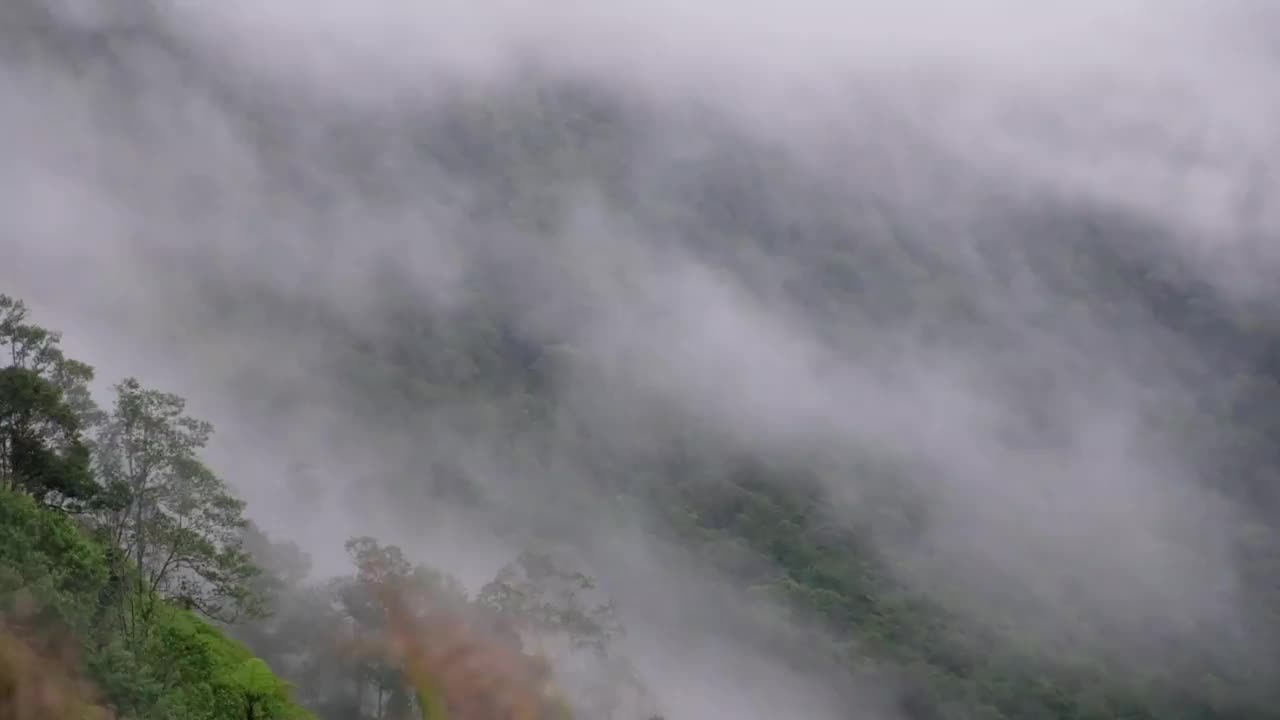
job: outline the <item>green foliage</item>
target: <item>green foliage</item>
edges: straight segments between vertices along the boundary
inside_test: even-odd
[[[904,591],[853,527],[834,529],[826,523],[819,499],[788,487],[786,471],[750,465],[750,471],[728,473],[728,481],[713,485],[699,479],[664,486],[653,506],[670,508],[671,528],[680,528],[685,540],[708,549],[705,558],[713,563],[726,559],[716,548],[741,541],[767,561],[772,574],[740,573],[740,560],[720,567],[745,584],[754,581],[804,619],[816,616],[830,633],[828,652],[855,673],[865,670],[870,662],[891,661],[906,688],[900,708],[908,718],[1113,718],[1260,719],[1280,717],[1267,701],[1239,690],[1223,692],[1234,684],[1212,668],[1200,668],[1198,675],[1178,672],[1175,667],[1140,667],[1060,645],[1051,662],[1014,627],[1002,629],[952,617],[935,599]],[[779,473],[764,483],[766,473]]]
[[[178,396],[143,388],[137,380],[128,379],[116,386],[117,399],[113,411],[104,423],[97,446],[97,465],[112,502],[96,515],[104,531],[123,552],[115,555],[121,575],[126,564],[135,577],[125,597],[130,605],[130,623],[144,629],[156,597],[171,598],[210,617],[227,620],[262,611],[261,598],[251,585],[258,572],[242,548],[241,533],[246,526],[243,502],[231,495],[224,482],[199,460],[196,452],[205,446],[213,430],[209,424],[185,415],[185,402]]]
[[[429,687],[423,687],[418,690],[418,699],[419,705],[422,710],[422,720],[447,720],[448,714],[442,694]]]
[[[0,490],[0,617],[14,613],[16,602],[35,607],[40,614],[24,621],[73,631],[82,641],[88,671],[107,701],[129,719],[144,720],[178,717],[207,720],[300,719],[309,716],[290,699],[291,688],[244,646],[228,638],[221,630],[185,611],[159,601],[143,640],[132,639],[114,619],[117,614],[101,605],[114,581],[106,549],[67,516],[38,506],[29,496]]]
[[[184,415],[181,398],[144,389],[134,380],[121,383],[116,409],[109,418],[98,412],[87,391],[93,370],[61,355],[57,334],[27,323],[23,304],[0,294],[0,346],[10,364],[0,368],[0,625],[19,622],[30,631],[74,638],[91,681],[122,720],[302,720],[310,715],[291,700],[291,688],[245,646],[171,601],[214,614],[226,607],[255,609],[260,597],[250,585],[258,572],[240,545],[243,506],[196,456],[212,428]],[[80,436],[83,428],[99,429],[96,444]],[[90,465],[90,449],[96,451],[96,468]]]
[[[0,599],[14,600],[20,590],[59,622],[80,630],[86,630],[87,619],[96,601],[96,592],[106,583],[107,573],[104,548],[88,539],[82,530],[68,517],[39,507],[31,497],[8,491],[0,491]]]
[[[149,653],[167,669],[164,678],[166,688],[157,717],[185,717],[215,720],[222,718],[246,718],[292,720],[308,716],[290,701],[290,686],[275,675],[262,660],[206,622],[188,613],[168,608],[157,623]]]
[[[787,170],[759,147],[710,143],[669,186],[670,195],[697,198],[686,217],[680,204],[645,210],[626,179],[631,143],[623,118],[542,95],[531,86],[506,107],[464,110],[440,151],[451,168],[479,177],[478,211],[510,211],[532,235],[557,222],[557,196],[550,186],[586,167],[602,167],[594,187],[646,226],[683,239],[711,266],[753,280],[774,281],[785,263],[789,295],[833,341],[881,337],[861,330],[884,327],[914,335],[925,348],[958,353],[989,342],[1008,346],[1009,374],[1037,384],[1019,350],[1040,351],[1038,332],[1069,330],[1077,310],[1088,314],[1090,325],[1151,329],[1180,352],[1188,347],[1209,371],[1187,376],[1183,407],[1155,421],[1187,444],[1213,488],[1257,516],[1236,529],[1242,582],[1271,623],[1253,628],[1262,647],[1280,626],[1280,559],[1275,472],[1280,462],[1280,336],[1273,307],[1241,308],[1141,251],[1151,232],[1077,211],[1028,212],[1014,227],[982,227],[979,234],[1036,237],[1039,243],[970,242],[994,276],[973,283],[966,261],[921,249],[940,244],[926,214],[894,213],[876,196],[855,210],[886,225],[883,242],[860,242],[844,233],[850,211],[843,196],[819,178],[784,196],[759,176]],[[753,454],[707,442],[658,436],[643,458],[599,447],[610,439],[585,427],[581,446],[556,446],[567,456],[591,458],[629,512],[657,511],[663,533],[691,546],[744,593],[763,592],[805,620],[820,619],[825,638],[812,651],[856,675],[894,667],[893,687],[902,686],[901,713],[911,719],[1275,718],[1280,698],[1255,696],[1214,660],[1177,667],[1173,658],[1141,664],[1098,655],[1081,644],[1052,645],[1016,623],[975,623],[948,612],[946,598],[921,596],[896,580],[896,570],[855,524],[833,526],[802,467],[759,467]],[[467,298],[443,312],[406,305],[388,314],[387,332],[365,322],[316,362],[333,362],[340,372],[333,385],[355,411],[397,425],[446,406],[451,420],[524,438],[558,415],[557,358],[571,356],[573,347],[521,337],[499,300]],[[317,590],[283,567],[278,576],[243,583],[284,597],[275,617],[239,629],[276,667],[302,656],[291,672],[311,705],[338,719],[358,718],[360,699],[351,688],[378,685],[392,676],[353,664],[319,641],[342,619],[376,627],[379,617],[352,577]],[[555,634],[560,621],[586,639],[595,638],[593,605],[572,594],[587,589],[522,558],[480,593],[480,604]],[[62,362],[64,382],[48,366],[50,334],[26,325],[20,303],[6,302],[14,366],[53,383],[82,418],[73,364]],[[904,485],[877,466],[858,482],[888,488],[865,501],[878,527],[911,536],[924,521]],[[152,707],[171,690],[153,671],[152,650],[126,645],[118,637],[104,646],[115,659],[98,663],[141,694],[137,707]],[[989,287],[1003,282],[1034,287],[1073,310],[1026,321],[1017,303],[993,303]],[[37,407],[44,418],[62,412],[31,377],[15,373],[9,408]],[[353,545],[358,564],[373,559],[406,575],[417,571],[400,553],[368,541]],[[461,472],[434,472],[430,505],[442,496],[480,498]],[[157,544],[187,545],[208,556],[211,548],[160,520],[153,529]],[[572,304],[541,306],[532,291],[517,314],[573,314]],[[1136,352],[1137,372],[1162,372],[1160,352]],[[136,577],[128,562],[116,563],[106,591]],[[52,596],[67,578],[46,571],[40,580]],[[11,586],[30,568],[18,561],[0,579]],[[199,486],[200,469],[173,465]],[[112,500],[117,508],[133,501],[126,488]],[[526,262],[551,262],[552,253],[530,253]],[[52,433],[47,447],[70,458]],[[569,605],[548,599],[567,587]],[[716,233],[734,237],[734,249],[717,242]],[[516,262],[516,273],[537,276],[535,269]],[[1097,632],[1080,621],[1071,633]],[[310,319],[327,310],[306,307]],[[43,478],[27,488],[55,485]]]
[[[96,409],[88,395],[87,384],[92,378],[92,369],[82,363],[66,358],[58,347],[60,339],[58,334],[25,322],[28,312],[20,301],[0,294],[0,351],[7,355],[10,365],[0,367],[0,487],[21,489],[46,504],[80,511],[98,490],[90,471],[90,450],[80,431],[97,420]]]

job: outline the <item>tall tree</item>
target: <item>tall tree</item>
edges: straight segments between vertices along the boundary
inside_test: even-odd
[[[90,450],[82,435],[82,428],[97,421],[99,416],[86,387],[94,374],[88,365],[66,358],[59,347],[60,335],[27,322],[28,310],[22,302],[0,294],[0,362],[9,362],[0,368],[0,487],[25,491],[44,504],[66,510],[82,509],[98,490],[90,470]]]
[[[647,717],[654,700],[638,671],[614,645],[625,635],[615,601],[602,596],[591,576],[573,569],[551,553],[527,549],[480,590],[476,603],[505,618],[517,628],[523,638],[532,642],[539,654],[546,654],[562,671],[562,678],[588,716],[610,719],[619,717]]]
[[[596,588],[594,580],[584,573],[569,569],[549,553],[527,550],[499,571],[495,579],[481,589],[477,602],[516,622],[523,634],[535,644],[540,652],[548,650],[546,645],[563,644],[569,652],[585,650],[604,655],[610,641],[622,632],[613,601],[593,598]]]
[[[397,545],[382,545],[370,536],[348,540],[345,546],[357,571],[353,577],[341,579],[335,585],[338,600],[345,616],[349,618],[354,642],[365,647],[385,648],[393,644],[392,637],[405,632],[405,627],[396,627],[387,598],[394,595],[394,609],[405,613],[400,622],[415,622],[433,613],[460,610],[467,602],[465,593],[456,579],[421,565],[414,565]],[[400,662],[382,652],[362,654],[352,667],[359,705],[363,705],[366,691],[372,690],[371,709],[379,720],[394,717],[407,711],[405,706],[416,693]]]
[[[222,480],[200,461],[197,452],[207,444],[213,426],[185,415],[185,400],[175,395],[144,388],[132,377],[117,385],[114,409],[103,425],[96,444],[98,469],[113,502],[101,512],[101,524],[120,551],[117,556],[120,578],[130,577],[125,594],[125,620],[131,628],[144,628],[159,598],[169,598],[212,618],[229,621],[262,611],[261,597],[250,585],[259,572],[243,548],[241,534],[246,525],[243,502],[231,495]]]

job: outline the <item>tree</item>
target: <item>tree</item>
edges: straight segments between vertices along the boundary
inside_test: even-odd
[[[94,426],[103,420],[103,415],[92,398],[88,386],[95,376],[92,367],[82,362],[66,357],[60,348],[61,334],[26,322],[30,311],[22,301],[0,293],[0,348],[4,348],[9,356],[10,366],[29,370],[47,379],[61,392],[66,403],[85,427]]]
[[[0,482],[5,488],[27,492],[43,504],[71,509],[91,497],[96,489],[90,469],[90,453],[79,433],[79,423],[56,387],[32,371],[16,367],[0,368]]]
[[[132,630],[144,629],[159,597],[172,599],[211,618],[227,621],[262,612],[262,598],[250,585],[259,572],[242,546],[241,533],[246,526],[243,502],[231,495],[222,480],[200,461],[196,453],[207,444],[213,426],[185,415],[185,401],[176,395],[145,389],[132,377],[117,385],[114,409],[104,423],[97,442],[97,466],[112,502],[106,503],[100,515],[102,526],[117,549],[116,563],[120,578],[131,578],[125,590],[125,621]]]
[[[373,689],[375,716],[380,719],[402,716],[416,691],[401,662],[385,652],[394,642],[393,638],[406,632],[404,624],[417,622],[434,613],[456,611],[466,606],[466,596],[456,579],[426,567],[413,564],[398,546],[381,544],[371,537],[358,537],[347,541],[346,548],[356,570],[355,576],[339,580],[334,586],[339,603],[349,620],[353,643],[363,648],[375,648],[375,652],[359,652],[359,661],[352,666],[358,706],[364,704],[365,689]]]
[[[66,358],[58,346],[60,335],[26,322],[28,311],[22,302],[0,294],[0,347],[6,354],[9,365],[0,369],[0,487],[27,492],[44,504],[64,510],[81,510],[98,490],[90,469],[90,450],[81,433],[83,426],[97,422],[98,414],[86,386],[94,374],[88,365]]]
[[[513,562],[501,569],[495,579],[483,587],[477,599],[478,603],[514,620],[524,633],[543,651],[546,644],[562,640],[570,652],[588,650],[597,655],[605,655],[610,641],[622,633],[614,601],[608,600],[592,603],[590,597],[596,588],[594,580],[583,573],[567,569],[549,553],[525,550]]]
[[[239,534],[241,547],[260,571],[250,585],[265,599],[271,600],[274,606],[277,597],[303,585],[311,571],[312,558],[294,542],[278,542],[273,540],[259,527],[251,521],[247,521]]]
[[[624,633],[615,601],[600,597],[594,580],[586,574],[569,568],[550,553],[526,550],[513,562],[501,569],[495,579],[483,587],[476,602],[512,622],[525,638],[531,640],[538,652],[549,655],[564,672],[563,676],[589,717],[607,718],[623,716],[641,717],[639,711],[653,703],[649,691],[630,662],[612,646]]]

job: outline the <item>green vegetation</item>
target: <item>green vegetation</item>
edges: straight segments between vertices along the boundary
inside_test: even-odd
[[[651,718],[652,699],[631,665],[613,649],[613,641],[623,632],[612,601],[602,597],[588,576],[572,570],[553,553],[526,551],[504,568],[474,596],[469,596],[454,578],[409,560],[400,548],[361,536],[346,543],[355,572],[318,583],[282,584],[278,612],[237,628],[237,633],[263,651],[265,658],[296,682],[299,700],[325,720],[436,718],[516,718],[515,708],[538,708],[536,718],[566,718],[570,713],[558,696],[567,691],[576,699],[574,717]],[[269,576],[273,574],[272,557],[286,567],[297,560],[285,545],[276,545],[255,529],[251,544],[266,561]],[[589,658],[588,669],[568,677],[551,677],[551,666],[577,658]]]
[[[623,169],[648,150],[643,133],[628,133],[628,115],[609,92],[585,87],[576,99],[531,81],[484,108],[462,108],[437,134],[445,168],[475,191],[477,214],[496,212],[537,250],[509,277],[500,262],[475,273],[516,295],[478,293],[448,310],[414,306],[389,288],[380,306],[387,325],[352,327],[313,308],[308,318],[332,334],[332,368],[344,400],[371,424],[438,428],[435,409],[464,425],[468,408],[483,407],[495,435],[529,445],[528,456],[573,457],[601,487],[555,499],[585,514],[600,512],[599,497],[621,498],[621,507],[661,518],[655,533],[693,548],[745,593],[764,590],[805,620],[819,620],[828,640],[822,662],[837,663],[852,675],[886,673],[905,686],[900,709],[908,718],[1118,718],[1280,718],[1280,662],[1274,650],[1257,657],[1200,657],[1180,646],[1132,657],[1099,651],[1089,639],[1107,632],[1062,613],[1070,643],[1004,619],[959,617],[946,601],[905,585],[864,524],[910,536],[929,524],[903,468],[867,449],[856,472],[876,522],[834,522],[807,463],[782,461],[667,417],[643,438],[618,437],[564,410],[561,380],[573,371],[571,331],[580,300],[549,292],[538,281],[591,290],[554,269],[558,219],[569,216],[572,193],[556,194],[553,184],[593,186],[610,212],[659,237],[681,237],[714,268],[742,277],[746,286],[772,288],[785,276],[787,299],[809,312],[820,333],[866,346],[910,334],[922,350],[978,359],[1009,384],[1026,388],[1029,426],[1058,379],[1033,359],[1061,349],[1071,388],[1090,388],[1092,366],[1069,367],[1080,348],[1132,343],[1115,352],[1125,377],[1175,379],[1186,391],[1156,417],[1200,465],[1192,469],[1244,518],[1229,541],[1247,575],[1248,595],[1266,621],[1248,628],[1259,647],[1280,647],[1280,538],[1275,473],[1280,445],[1280,329],[1272,309],[1248,307],[1206,284],[1158,247],[1162,230],[1099,208],[1013,203],[1000,218],[986,218],[960,246],[982,256],[981,279],[960,252],[952,258],[929,211],[897,207],[869,181],[860,209],[891,224],[881,242],[859,242],[837,182],[786,166],[770,148],[705,137],[707,151],[677,166],[650,169],[671,184],[637,193]],[[457,497],[484,498],[453,472],[404,471],[427,476]],[[517,331],[524,316],[568,318],[534,338]],[[1000,290],[1003,284],[1036,288],[1031,298]],[[910,202],[925,207],[935,199],[924,187]],[[977,188],[996,178],[948,178]],[[287,315],[289,297],[266,300]],[[1094,334],[1080,328],[1141,329]],[[774,177],[788,177],[800,187],[779,187]]]
[[[142,389],[133,379],[119,385],[117,405],[109,415],[96,411],[85,389],[93,374],[88,366],[65,358],[58,347],[59,336],[29,323],[22,303],[0,295],[0,349],[10,364],[0,372],[0,625],[36,637],[70,637],[85,674],[105,705],[123,719],[300,720],[311,715],[291,700],[291,688],[247,648],[229,637],[209,619],[259,611],[262,598],[249,590],[247,582],[256,572],[240,548],[241,506],[195,457],[211,428],[184,416],[179,398]],[[22,697],[24,676],[12,673],[0,679],[8,698]]]
[[[467,627],[487,627],[485,648],[505,647],[520,656],[528,649],[599,653],[601,673],[576,689],[600,704],[582,717],[608,716],[611,711],[651,712],[650,691],[609,647],[620,627],[611,605],[583,574],[564,570],[539,553],[526,553],[472,598],[447,577],[409,561],[400,550],[363,537],[348,544],[357,573],[321,582],[308,580],[309,561],[294,545],[273,542],[242,519],[243,506],[197,457],[212,428],[186,416],[181,398],[120,382],[111,411],[98,411],[87,394],[91,368],[60,355],[57,335],[28,324],[22,304],[3,297],[0,345],[10,364],[0,371],[0,597],[5,618],[71,633],[83,649],[83,668],[108,705],[126,718],[321,718],[395,720],[448,711],[442,695],[412,678],[403,661],[380,654],[353,656],[344,642],[382,639],[387,619],[370,595],[370,558],[432,599],[464,610]],[[1274,683],[1258,682],[1270,667],[1208,658],[1144,665],[1071,645],[1046,649],[1023,627],[956,617],[941,600],[904,586],[857,522],[834,523],[816,481],[802,463],[771,463],[752,452],[716,441],[676,440],[689,428],[676,428],[653,451],[634,452],[585,427],[564,432],[580,444],[559,449],[598,461],[607,494],[662,520],[657,532],[692,549],[745,594],[762,592],[825,631],[810,660],[845,669],[851,677],[886,675],[903,690],[899,709],[907,718],[1263,720],[1280,717]],[[505,409],[511,435],[545,419],[556,402],[554,347],[520,340],[500,322],[482,316],[442,319],[403,313],[394,335],[364,334],[340,363],[363,378],[356,400],[387,416],[406,419],[469,392]],[[1265,406],[1280,382],[1271,347],[1277,334],[1253,315],[1161,289],[1172,283],[1149,275],[1135,290],[1114,279],[1086,289],[1118,306],[1151,305],[1176,331],[1194,337],[1212,327],[1224,377],[1206,377],[1179,422],[1207,464],[1220,470],[1223,496],[1264,509],[1271,506],[1270,473],[1280,429]],[[1253,595],[1264,610],[1279,608],[1277,532],[1263,511],[1234,538]],[[924,522],[906,484],[893,482],[888,467],[868,462],[863,484],[877,492],[874,511],[888,515],[905,534]],[[484,503],[483,493],[458,477],[435,490],[470,503]]]
[[[600,486],[553,499],[575,512],[607,514],[598,498],[617,498],[622,513],[658,518],[654,533],[692,550],[745,596],[760,593],[821,630],[807,661],[902,690],[897,709],[909,720],[1104,720],[1272,720],[1279,718],[1280,564],[1276,470],[1280,463],[1280,328],[1273,313],[1225,298],[1147,248],[1154,231],[1072,208],[1029,212],[991,236],[1019,241],[974,242],[997,276],[974,283],[963,264],[919,250],[935,228],[907,213],[870,207],[895,221],[891,243],[856,245],[840,234],[845,210],[819,180],[779,199],[765,179],[776,167],[737,167],[773,155],[754,147],[710,145],[666,192],[697,198],[698,211],[644,206],[617,170],[630,162],[625,117],[606,103],[590,114],[565,111],[572,103],[540,96],[462,115],[440,132],[444,166],[475,177],[477,215],[500,207],[513,227],[550,227],[563,208],[543,177],[548,166],[590,184],[641,228],[658,226],[747,278],[774,261],[787,264],[789,292],[836,339],[872,337],[877,328],[908,328],[927,347],[960,354],[983,344],[1005,347],[999,370],[1034,392],[1052,383],[1021,364],[1080,307],[1096,323],[1150,331],[1151,346],[1125,356],[1135,375],[1164,372],[1160,359],[1193,358],[1176,375],[1187,389],[1175,411],[1159,417],[1243,520],[1228,539],[1249,598],[1265,621],[1248,628],[1260,657],[1198,657],[1182,648],[1131,657],[1101,651],[1088,639],[1105,631],[1063,615],[1073,642],[1049,640],[1005,617],[960,617],[952,603],[906,584],[866,527],[912,535],[930,522],[900,468],[870,451],[856,471],[872,521],[833,519],[810,464],[739,446],[673,420],[651,438],[621,438],[561,411],[560,379],[575,349],[552,329],[535,339],[520,335],[520,316],[574,313],[493,269],[497,282],[527,288],[529,297],[467,297],[444,310],[418,306],[390,282],[376,322],[358,327],[268,289],[253,300],[282,317],[302,316],[331,335],[315,363],[334,373],[333,393],[373,428],[409,426],[443,406],[459,425],[440,436],[465,437],[473,425],[509,438],[531,457],[561,455],[580,463]],[[310,580],[306,555],[244,523],[241,506],[197,456],[211,429],[185,416],[180,399],[125,381],[110,412],[95,409],[86,391],[91,369],[59,354],[56,336],[26,322],[21,304],[4,299],[0,341],[10,363],[0,373],[0,587],[7,617],[36,606],[42,626],[69,629],[84,646],[84,666],[106,700],[126,717],[287,717],[309,711],[326,720],[449,716],[438,685],[413,680],[402,658],[386,656],[386,611],[371,596],[370,557],[433,600],[455,608],[509,657],[532,650],[600,653],[602,676],[582,679],[581,693],[600,702],[580,717],[606,716],[619,707],[650,710],[648,691],[610,647],[621,624],[586,576],[526,553],[472,598],[448,578],[369,538],[352,541],[353,574],[320,582]],[[990,285],[1032,284],[1072,311],[1045,320],[988,311]],[[434,483],[425,500],[483,505],[485,492],[456,467],[406,463],[402,474]],[[532,257],[517,272],[560,278]],[[785,257],[760,258],[780,237],[792,242]],[[741,254],[724,249],[717,232],[743,238]],[[372,643],[378,652],[353,656],[348,642]],[[407,514],[424,512],[411,498],[400,503]]]
[[[674,494],[672,519],[688,541],[706,549],[705,558],[713,564],[722,558],[713,550],[735,540],[769,561],[774,572],[768,577],[737,574],[744,586],[759,583],[803,619],[818,617],[830,632],[829,656],[855,673],[893,669],[894,677],[907,684],[900,708],[908,718],[1067,718],[1101,720],[1108,718],[1204,720],[1211,718],[1263,719],[1280,717],[1273,697],[1259,697],[1248,690],[1255,679],[1242,674],[1239,665],[1178,667],[1171,656],[1165,665],[1143,666],[1083,648],[1061,645],[1049,656],[1042,647],[1028,647],[1018,628],[982,624],[953,616],[936,600],[904,588],[852,529],[834,531],[823,523],[820,503],[766,488],[779,488],[740,478],[712,494],[681,487]],[[731,576],[736,568],[721,564]]]
[[[0,404],[0,632],[0,710],[38,691],[31,677],[15,668],[20,658],[39,658],[7,630],[38,638],[68,637],[80,660],[65,672],[85,675],[102,705],[125,720],[301,720],[314,716],[295,700],[295,688],[270,668],[269,659],[298,679],[297,695],[324,718],[406,720],[411,717],[516,717],[515,708],[541,703],[541,717],[568,717],[568,710],[553,694],[545,647],[559,645],[558,654],[591,653],[608,677],[597,677],[590,706],[610,715],[643,690],[626,662],[610,653],[609,640],[621,631],[611,602],[588,603],[594,589],[590,577],[564,569],[550,554],[525,552],[471,600],[452,577],[410,562],[399,548],[361,537],[347,543],[356,573],[314,585],[305,584],[309,561],[292,545],[275,544],[242,517],[243,506],[197,455],[213,431],[210,425],[187,416],[182,398],[145,388],[132,378],[117,385],[113,410],[100,413],[87,395],[92,369],[62,356],[57,335],[29,323],[23,303],[0,295],[0,347],[10,359]],[[59,720],[90,705],[76,698],[37,717]],[[233,633],[266,650],[265,659],[231,637]],[[527,639],[539,647],[534,655],[524,652]]]
[[[88,674],[105,702],[125,718],[279,718],[305,718],[308,714],[290,700],[290,688],[246,648],[205,620],[160,598],[149,601],[147,618],[128,618],[120,577],[114,574],[106,546],[72,518],[60,512],[39,506],[32,498],[5,489],[0,496],[0,618],[52,634],[71,633],[79,641]]]

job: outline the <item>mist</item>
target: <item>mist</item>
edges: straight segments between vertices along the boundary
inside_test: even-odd
[[[24,298],[108,384],[130,373],[183,396],[218,428],[211,464],[239,490],[260,525],[307,548],[321,573],[341,571],[346,537],[373,533],[478,586],[528,537],[551,534],[577,547],[625,609],[639,666],[661,680],[670,717],[777,716],[835,718],[855,712],[841,679],[806,669],[713,574],[659,539],[645,511],[613,513],[610,484],[675,443],[765,459],[814,478],[835,523],[863,527],[905,584],[977,623],[1013,616],[1051,640],[1071,631],[1066,607],[1091,619],[1090,648],[1139,662],[1178,648],[1260,668],[1273,659],[1233,557],[1230,536],[1247,512],[1207,485],[1204,462],[1175,419],[1213,374],[1218,357],[1162,324],[1124,285],[1072,278],[1053,269],[1083,246],[1150,261],[1231,306],[1274,306],[1280,205],[1268,191],[1278,177],[1277,13],[1264,2],[1087,2],[1039,7],[1017,2],[579,3],[244,2],[16,2],[0,10],[0,290]],[[524,352],[549,370],[549,407],[482,385]],[[474,317],[497,318],[509,355],[471,367],[456,327]],[[908,497],[928,520],[909,531],[874,512],[882,493]],[[352,350],[416,334],[437,345],[425,360]],[[467,503],[439,490],[450,472],[478,487],[488,504]],[[865,471],[868,456],[898,468],[888,479]],[[708,608],[741,605],[721,622],[708,622]],[[878,692],[865,689],[864,714],[880,714]],[[885,260],[894,252],[914,258],[909,274]],[[778,609],[767,622],[805,633]],[[637,471],[628,483],[665,483],[660,475]]]

